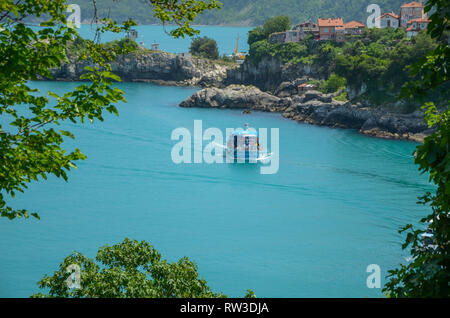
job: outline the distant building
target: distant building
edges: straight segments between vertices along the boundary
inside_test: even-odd
[[[314,84],[303,83],[299,85],[298,86],[298,93],[301,94],[305,92],[310,90],[314,90],[317,89],[317,86],[313,85]]]
[[[326,40],[340,42],[345,41],[347,37],[361,34],[366,25],[357,21],[351,21],[344,24],[343,18],[319,18],[317,24],[311,21],[307,21],[296,25],[289,31],[272,33],[269,37],[269,43],[274,44],[280,44],[288,42],[302,42],[307,36],[312,35],[315,40]],[[415,36],[421,30],[425,30],[429,22],[424,11],[424,3],[415,1],[408,3],[404,3],[400,9],[400,16],[392,12],[383,14],[378,18],[381,28],[385,28],[389,27],[395,29],[401,27],[405,29],[408,34],[408,38]]]
[[[307,36],[312,35],[317,41],[319,38],[319,28],[317,24],[311,21],[307,21],[300,24],[295,25],[292,29],[284,32],[280,32],[272,33],[269,37],[269,43],[274,44],[280,44],[290,42],[300,42],[304,40]]]
[[[336,42],[341,42],[345,41],[345,27],[343,26],[337,26],[335,29],[336,34],[335,39]]]
[[[380,21],[380,27],[383,28],[389,27],[393,28],[397,29],[396,28],[400,27],[400,17],[392,12],[393,13],[385,13],[378,18]]]
[[[285,42],[286,36],[286,32],[277,32],[270,34],[269,39],[268,38],[269,43],[274,44],[281,44]]]
[[[366,26],[362,23],[357,21],[351,21],[344,24],[345,32],[345,34],[352,35],[357,35],[362,33],[362,31],[365,27]]]
[[[159,51],[159,44],[157,43],[152,43],[151,46],[151,50],[154,51]]]
[[[315,39],[319,40],[319,29],[318,24],[311,21],[305,21],[305,22],[298,24],[293,27],[293,30],[301,32],[299,36],[302,40],[306,38],[308,35],[312,35]]]
[[[336,33],[336,28],[339,28],[337,33],[341,34],[342,29],[340,29],[344,27],[343,19],[342,18],[338,18],[332,19],[331,18],[323,19],[319,18],[318,21],[319,32],[320,40],[330,40],[335,41],[337,32]]]
[[[426,18],[424,11],[424,6],[422,3],[418,2],[410,2],[412,3],[407,3],[402,5],[400,11],[400,26],[406,29],[408,26],[408,22],[414,19],[419,19]]]
[[[301,31],[293,30],[289,30],[285,32],[285,37],[284,42],[299,42],[303,40],[304,38],[304,36]]]
[[[407,30],[407,37],[410,38],[417,35],[419,33],[418,32],[426,30],[426,29],[428,25],[431,21],[427,19],[423,18],[419,18],[417,19],[413,19],[408,22],[406,32]]]

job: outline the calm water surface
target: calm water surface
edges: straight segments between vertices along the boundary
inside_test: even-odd
[[[260,297],[380,297],[381,291],[366,288],[366,266],[373,263],[380,265],[384,274],[407,256],[401,249],[401,236],[396,232],[400,226],[418,219],[426,214],[427,208],[415,204],[416,197],[431,189],[425,176],[420,175],[413,163],[412,154],[416,143],[382,140],[362,136],[353,131],[315,127],[284,119],[279,114],[257,113],[246,115],[234,110],[184,109],[176,105],[194,92],[194,88],[164,87],[135,83],[123,83],[118,86],[125,91],[129,103],[119,105],[120,117],[108,115],[103,123],[78,125],[66,124],[62,126],[77,135],[75,142],[68,142],[67,147],[78,146],[89,158],[79,164],[79,169],[69,172],[69,183],[55,178],[32,184],[29,191],[15,199],[14,206],[40,212],[41,220],[0,221],[0,297],[26,297],[38,290],[36,283],[43,275],[52,273],[63,258],[75,250],[92,257],[101,245],[119,242],[125,237],[149,241],[171,262],[186,255],[198,264],[200,273],[216,291],[221,291],[230,296],[242,296],[249,287]],[[194,119],[203,119],[203,127],[241,127],[246,121],[253,127],[280,128],[280,169],[276,175],[261,175],[257,166],[251,165],[204,164],[176,165],[171,161],[171,149],[175,142],[170,139],[171,131],[179,126],[192,130]],[[50,89],[59,93],[74,87],[76,83],[39,82],[32,85],[45,90]]]
[[[194,28],[200,31],[200,36],[206,36],[214,39],[217,43],[220,55],[225,54],[229,55],[233,53],[238,42],[238,48],[240,52],[248,52],[248,46],[247,41],[248,31],[252,29],[251,27],[217,26],[194,26]],[[166,27],[155,25],[141,25],[134,28],[138,31],[138,38],[135,40],[140,44],[142,41],[144,47],[150,49],[152,43],[160,43],[160,50],[172,53],[177,53],[188,52],[191,42],[191,38],[173,38],[167,33],[175,27]],[[94,39],[96,27],[90,24],[83,24],[78,30],[81,36],[92,40]],[[124,33],[116,33],[109,32],[101,34],[100,41],[105,42],[115,40],[119,40],[127,35]],[[39,30],[38,26],[33,29]]]

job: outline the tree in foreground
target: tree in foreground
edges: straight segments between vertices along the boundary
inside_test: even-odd
[[[206,281],[200,278],[195,263],[184,257],[177,262],[171,263],[161,258],[161,254],[149,243],[145,241],[140,242],[126,238],[123,242],[110,246],[106,245],[99,249],[95,260],[89,258],[79,253],[73,253],[64,259],[59,268],[52,276],[45,275],[42,280],[38,282],[40,288],[47,292],[32,295],[32,297],[78,297],[134,298],[206,298],[227,297],[221,293],[216,293],[211,290]],[[254,293],[248,289],[245,297],[254,297]],[[79,273],[71,271],[76,268],[80,268]]]
[[[401,264],[399,268],[389,271],[389,280],[383,291],[390,297],[450,297],[450,131],[450,93],[449,82],[450,60],[449,36],[450,26],[450,2],[439,0],[428,0],[424,11],[429,12],[434,8],[434,13],[430,16],[431,22],[426,31],[439,42],[436,48],[414,65],[412,74],[420,76],[420,80],[409,83],[404,90],[404,94],[410,97],[420,98],[425,100],[430,93],[437,90],[442,93],[447,102],[447,106],[439,107],[431,102],[425,103],[426,118],[429,126],[435,128],[435,132],[424,140],[423,144],[417,147],[415,154],[415,161],[421,171],[429,173],[430,179],[437,187],[435,194],[427,193],[421,198],[421,203],[431,205],[432,213],[420,221],[432,232],[433,236],[427,242],[423,239],[424,229],[416,229],[411,225],[405,226],[401,231],[408,231],[406,241],[403,245],[404,249],[411,246],[412,261],[405,265]]]
[[[205,58],[214,59],[218,59],[219,57],[219,53],[216,41],[212,39],[205,36],[203,37],[198,37],[193,39],[191,43],[190,49],[190,53],[194,55],[200,56]]]
[[[86,121],[103,120],[104,111],[117,114],[116,104],[121,101],[125,102],[124,92],[113,86],[113,81],[120,81],[119,77],[112,73],[109,62],[119,54],[129,53],[129,46],[106,47],[99,42],[100,34],[104,32],[120,32],[129,30],[135,23],[129,20],[120,25],[110,19],[95,16],[93,20],[97,26],[95,41],[88,41],[83,54],[77,58],[90,62],[85,74],[80,78],[85,81],[73,90],[62,95],[49,91],[45,93],[31,87],[29,81],[45,78],[53,78],[50,68],[59,68],[64,63],[69,62],[67,55],[67,48],[79,38],[78,32],[68,23],[65,15],[67,8],[66,0],[24,0],[20,1],[4,0],[0,2],[0,202],[0,216],[12,219],[32,215],[38,218],[38,213],[12,207],[10,203],[16,192],[24,192],[30,182],[34,180],[45,179],[50,174],[67,179],[67,171],[76,167],[75,162],[87,158],[78,148],[68,153],[62,146],[64,138],[75,138],[70,132],[58,129],[59,125],[64,122],[82,123]],[[163,23],[174,23],[179,26],[169,32],[176,37],[199,34],[190,25],[196,15],[210,9],[219,7],[217,0],[173,0],[146,0],[152,7],[155,16]],[[45,19],[36,30],[25,22],[30,16]],[[92,0],[94,7],[97,0]]]

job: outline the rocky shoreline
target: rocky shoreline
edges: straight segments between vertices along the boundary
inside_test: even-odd
[[[203,87],[216,86],[221,86],[223,81],[226,77],[228,68],[219,64],[206,59],[189,57],[190,55],[166,53],[168,52],[137,51],[137,52],[118,57],[115,61],[111,63],[112,72],[121,77],[122,81],[127,82],[150,82],[163,85],[184,86],[199,86]],[[78,81],[85,72],[84,67],[93,65],[88,62],[84,62],[70,61],[59,68],[51,69],[55,81]]]
[[[400,114],[383,111],[346,102],[335,101],[332,95],[323,94],[317,91],[309,91],[301,95],[294,95],[281,97],[265,92],[254,86],[238,85],[231,85],[224,88],[205,88],[195,93],[179,105],[183,107],[203,107],[244,109],[246,114],[250,110],[274,112],[281,112],[283,117],[310,124],[336,128],[355,129],[365,135],[388,139],[400,139],[421,142],[431,132],[423,120],[424,114],[420,110],[410,114]]]
[[[254,66],[246,62],[239,66],[225,66],[206,59],[192,57],[188,54],[175,54],[163,52],[138,51],[121,57],[111,64],[113,72],[121,77],[124,82],[146,82],[160,85],[179,86],[191,86],[203,88],[181,103],[180,107],[240,108],[247,113],[251,110],[275,112],[281,112],[283,117],[310,124],[337,128],[356,129],[361,133],[370,136],[389,139],[400,139],[420,142],[432,132],[424,122],[424,113],[419,111],[409,114],[363,105],[337,101],[332,94],[327,95],[316,91],[308,91],[302,94],[297,93],[297,85],[316,75],[313,66],[286,66],[273,59],[264,61],[258,65]],[[89,63],[73,61],[51,71],[56,81],[78,81]],[[358,94],[349,91],[349,96]]]

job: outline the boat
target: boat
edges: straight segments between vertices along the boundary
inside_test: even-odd
[[[225,146],[219,145],[225,150],[225,154],[227,158],[231,158],[234,162],[253,163],[264,162],[270,158],[272,154],[268,154],[263,148],[259,140],[259,136],[257,131],[248,129],[248,124],[245,124],[245,129],[234,130],[228,138]]]
[[[232,56],[234,59],[238,64],[242,64],[245,60],[246,56],[246,53],[244,52],[239,52],[239,32],[237,35],[237,39],[236,46],[234,52]]]

